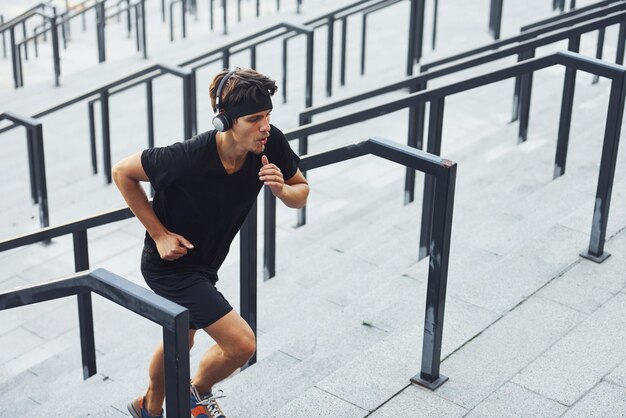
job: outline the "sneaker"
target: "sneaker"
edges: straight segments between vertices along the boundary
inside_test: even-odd
[[[216,401],[216,400],[225,396],[221,395],[222,391],[218,391],[219,395],[215,395],[211,392],[200,394],[195,386],[191,383],[190,388],[190,396],[191,418],[226,418]]]
[[[156,416],[149,414],[144,407],[145,397],[143,397],[134,400],[129,403],[127,407],[130,413],[133,418],[163,418],[163,409],[160,415]]]

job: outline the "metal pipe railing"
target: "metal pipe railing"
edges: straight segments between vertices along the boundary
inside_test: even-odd
[[[624,108],[624,101],[618,98],[624,96],[626,68],[571,52],[561,52],[555,54],[522,62],[507,68],[471,78],[442,87],[418,92],[405,97],[329,120],[303,126],[285,133],[286,139],[291,140],[359,123],[403,109],[409,109],[418,105],[429,103],[431,111],[428,135],[428,152],[435,154],[441,149],[441,126],[445,101],[445,97],[482,86],[556,65],[562,65],[575,71],[584,71],[611,79],[611,95],[603,142],[603,151],[596,195],[593,221],[591,229],[589,247],[582,255],[599,263],[610,255],[604,252],[604,246],[616,159],[620,136],[620,129]],[[571,121],[571,113],[567,113],[573,99],[573,91],[567,89],[576,84],[571,81],[575,74],[571,70],[565,81],[559,124],[554,174],[562,175],[565,170],[566,149]],[[425,179],[419,259],[429,255],[430,241],[429,227],[432,217],[432,200],[430,179]],[[265,232],[265,248],[272,252],[275,245],[275,238],[269,230]],[[414,189],[415,173],[408,170],[405,191]],[[275,213],[266,213],[266,216],[275,216]],[[416,122],[409,120],[409,126]]]
[[[21,116],[11,112],[5,112],[0,115],[0,121],[4,120],[8,120],[26,129],[28,158],[30,182],[31,196],[35,204],[39,203],[39,214],[40,226],[43,228],[49,226],[49,216],[46,175],[42,124],[38,120],[28,117]]]
[[[189,414],[189,345],[188,341],[189,313],[187,309],[104,269],[97,269],[90,272],[85,272],[40,284],[3,293],[0,293],[0,311],[19,307],[75,295],[77,296],[82,359],[83,378],[86,379],[96,374],[96,355],[93,324],[93,314],[91,294],[95,293],[163,327],[163,342],[165,357],[166,410],[169,416],[185,416]],[[86,253],[77,256],[76,261],[78,265]],[[82,239],[75,237],[74,243]]]

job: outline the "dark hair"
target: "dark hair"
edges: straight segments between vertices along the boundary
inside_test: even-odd
[[[276,92],[277,88],[276,82],[268,77],[252,69],[243,69],[236,67],[234,73],[227,79],[226,84],[222,89],[221,98],[222,108],[227,109],[247,101],[258,101],[258,97],[263,94],[272,96]],[[215,104],[217,89],[221,80],[230,70],[223,70],[214,77],[209,86],[209,94],[212,108],[215,109]]]

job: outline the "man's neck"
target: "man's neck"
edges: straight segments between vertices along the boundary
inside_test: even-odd
[[[232,137],[231,132],[216,132],[216,143],[219,156],[223,166],[229,174],[238,171],[244,163],[248,153],[246,150],[240,148]]]

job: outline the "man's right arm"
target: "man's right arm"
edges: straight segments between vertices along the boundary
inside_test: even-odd
[[[188,250],[194,247],[186,238],[171,232],[163,225],[154,212],[144,191],[139,182],[142,181],[150,181],[141,163],[141,151],[126,158],[115,164],[112,170],[112,176],[115,183],[129,207],[135,215],[144,226],[157,245],[157,248],[162,259],[169,260],[174,260],[179,258],[186,254]]]

